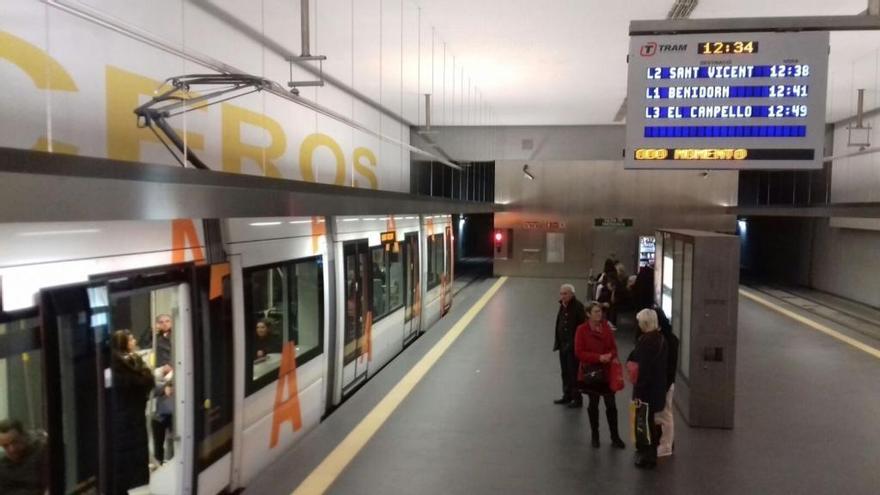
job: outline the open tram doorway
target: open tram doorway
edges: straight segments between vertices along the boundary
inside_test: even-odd
[[[213,302],[228,295],[228,270],[214,271],[220,265],[204,266],[177,265],[95,277],[92,282],[42,290],[40,309],[45,353],[51,493],[165,494],[215,492],[229,484],[229,470],[216,480],[206,479],[206,471],[231,450],[232,394],[231,369],[231,318],[217,316]]]

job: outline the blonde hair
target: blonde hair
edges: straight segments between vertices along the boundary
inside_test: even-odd
[[[654,331],[658,329],[658,319],[656,311],[652,309],[643,309],[637,313],[636,317],[638,322],[641,329],[645,331]]]

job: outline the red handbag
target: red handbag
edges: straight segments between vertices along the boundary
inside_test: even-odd
[[[624,380],[622,366],[619,360],[615,359],[609,363],[609,388],[614,392],[618,392],[624,388]]]

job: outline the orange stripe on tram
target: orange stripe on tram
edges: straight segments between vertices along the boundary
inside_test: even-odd
[[[279,378],[276,390],[271,433],[270,448],[274,448],[278,444],[281,426],[287,422],[291,422],[294,432],[299,431],[302,427],[301,409],[298,394],[298,385],[296,373],[296,350],[294,342],[287,342],[283,349],[279,372]],[[290,396],[285,399],[285,385],[289,392]]]
[[[365,322],[365,351],[367,355],[368,361],[372,361],[372,311],[368,311],[366,315]]]
[[[172,263],[182,263],[186,261],[186,250],[192,249],[193,260],[200,264],[205,262],[204,255],[194,222],[190,219],[176,219],[172,221]]]

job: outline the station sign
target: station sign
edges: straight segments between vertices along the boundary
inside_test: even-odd
[[[696,34],[631,36],[630,42],[627,99],[625,169],[822,169],[825,135],[825,113],[829,44],[829,32],[761,32],[757,33]]]
[[[631,227],[635,224],[632,218],[606,217],[601,218],[594,218],[594,227],[613,227],[617,228],[622,227]]]

